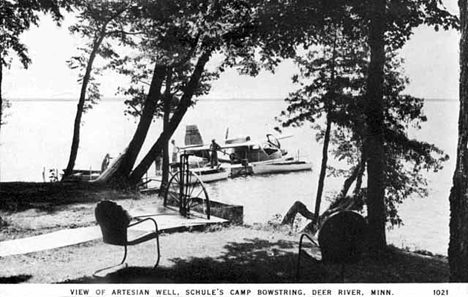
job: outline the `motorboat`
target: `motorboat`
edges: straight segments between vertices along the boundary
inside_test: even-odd
[[[312,170],[312,163],[304,161],[296,160],[274,160],[272,161],[258,162],[254,162],[250,163],[252,170],[253,174],[264,174],[279,173],[301,171]]]
[[[205,167],[195,168],[191,168],[190,171],[196,175],[203,183],[206,183],[213,182],[229,178],[230,171],[229,169],[223,166],[212,167],[208,166],[203,166]]]

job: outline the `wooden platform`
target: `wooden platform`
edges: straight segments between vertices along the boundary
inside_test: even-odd
[[[36,252],[56,248],[73,245],[101,238],[102,236],[99,226],[94,226],[62,230],[54,232],[36,236],[0,242],[0,257]],[[172,232],[184,230],[190,227],[205,226],[212,224],[220,224],[227,223],[227,220],[212,216],[209,221],[203,215],[195,213],[189,218],[181,216],[177,210],[173,208],[166,208],[162,209],[158,209],[158,213],[153,214],[137,213],[131,213],[132,217],[152,217],[157,221],[160,232]],[[154,227],[149,223],[147,224],[143,223],[132,228],[132,230],[143,231],[149,231]]]

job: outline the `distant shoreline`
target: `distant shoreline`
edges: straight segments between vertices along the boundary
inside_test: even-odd
[[[243,101],[256,102],[269,102],[284,101],[284,98],[197,98],[198,101],[211,102],[239,102]],[[13,102],[75,102],[79,99],[75,98],[7,98],[8,101]],[[459,99],[428,98],[424,98],[424,102],[459,102]],[[126,100],[128,98],[118,97],[105,97],[99,102],[118,102]]]

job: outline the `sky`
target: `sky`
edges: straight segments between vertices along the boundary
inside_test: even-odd
[[[78,73],[68,68],[65,61],[77,53],[76,49],[80,44],[80,40],[68,33],[68,26],[72,24],[73,18],[67,17],[61,27],[57,27],[49,18],[43,17],[39,27],[35,27],[21,36],[21,40],[26,44],[33,62],[26,71],[16,59],[11,67],[4,72],[3,93],[6,98],[13,99],[27,99],[38,98],[45,99],[78,98],[79,94]],[[401,55],[406,61],[404,68],[407,75],[410,79],[410,83],[405,93],[428,99],[458,99],[458,46],[459,34],[455,30],[435,32],[432,28],[421,27],[416,29],[411,39],[401,51]],[[213,83],[212,90],[206,97],[215,99],[220,98],[284,98],[295,88],[291,81],[291,76],[296,72],[292,61],[284,61],[276,70],[274,74],[266,71],[256,77],[242,76],[233,68],[222,74],[218,80]],[[104,97],[115,97],[117,86],[127,84],[128,79],[111,73],[106,73],[101,79],[101,92]],[[445,3],[446,7],[451,11],[457,13],[456,0],[450,0]]]

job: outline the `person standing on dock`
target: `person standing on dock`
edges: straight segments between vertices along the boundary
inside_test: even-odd
[[[179,149],[176,145],[176,144],[174,139],[171,140],[172,150],[172,157],[171,162],[173,163],[177,163],[178,161],[177,157]]]
[[[212,139],[212,142],[210,146],[211,156],[211,167],[213,168],[217,166],[218,164],[218,160],[217,151],[221,149],[221,147],[216,143],[215,139]]]
[[[104,172],[108,167],[110,163],[111,158],[109,154],[107,153],[104,158],[101,165],[101,172]]]
[[[155,159],[155,173],[156,175],[160,175],[161,174],[162,166],[162,155],[160,154],[158,154]]]

